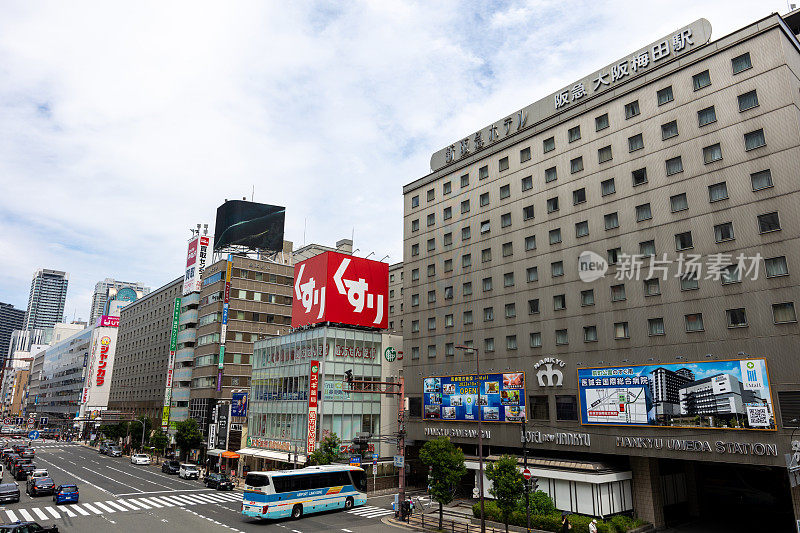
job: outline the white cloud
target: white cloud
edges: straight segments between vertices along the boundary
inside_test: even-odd
[[[484,2],[366,2],[292,3],[113,2],[5,2],[0,9],[0,258],[0,300],[25,306],[31,273],[39,266],[70,271],[69,315],[87,316],[93,283],[108,276],[160,285],[180,275],[188,228],[201,221],[213,223],[216,207],[226,198],[248,196],[255,185],[255,200],[287,206],[286,238],[301,244],[305,219],[308,224],[307,241],[330,244],[355,230],[356,247],[398,261],[402,253],[402,186],[428,173],[429,154],[462,136],[703,15],[710,20],[716,38],[786,6],[778,2],[674,2],[669,5],[637,2],[601,3],[510,2],[499,6]]]

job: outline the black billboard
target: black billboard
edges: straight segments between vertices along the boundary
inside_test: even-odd
[[[214,245],[215,252],[233,246],[240,246],[255,250],[276,251],[281,251],[283,247],[285,212],[285,207],[240,200],[230,200],[218,207],[216,219]]]

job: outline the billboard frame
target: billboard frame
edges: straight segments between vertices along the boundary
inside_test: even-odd
[[[423,394],[422,401],[423,412],[422,421],[428,422],[465,423],[477,423],[479,419],[469,420],[435,418],[426,418],[424,412],[425,404],[425,395],[430,393],[425,393],[424,388],[424,380],[432,378],[447,378],[478,375],[482,375],[486,376],[494,374],[502,375],[507,374],[521,373],[523,376],[523,385],[522,389],[513,389],[522,391],[521,400],[524,404],[519,407],[524,407],[522,419],[518,421],[512,420],[487,420],[481,417],[479,422],[483,423],[518,424],[526,423],[528,419],[527,384],[527,378],[526,371],[520,370],[515,372],[487,372],[479,374],[470,373],[423,376]],[[488,396],[488,393],[481,393],[481,396]]]

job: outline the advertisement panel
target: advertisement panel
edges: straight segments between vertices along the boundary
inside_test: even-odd
[[[511,372],[507,373],[475,374],[447,376],[436,376],[423,379],[423,394],[424,418],[431,420],[454,421],[470,421],[477,420],[478,407],[480,407],[481,420],[489,422],[521,422],[526,415],[525,376],[525,372]],[[477,406],[480,389],[480,406]]]
[[[225,345],[227,332],[227,325],[229,312],[230,292],[233,258],[233,254],[228,254],[227,259],[223,306],[222,320],[220,334],[220,347],[218,363],[217,392],[222,391],[222,379],[224,364]]]
[[[169,412],[170,408],[177,346],[177,337],[179,326],[179,321],[181,302],[181,298],[176,298],[174,303],[171,328],[171,332],[169,350],[170,348],[166,379],[165,392],[162,415],[162,428],[167,429],[169,425]]]
[[[238,392],[232,394],[231,411],[231,417],[247,417],[248,393],[246,392]]]
[[[653,426],[680,428],[756,429],[776,430],[773,405],[765,359],[736,359],[666,364],[587,368],[578,369],[579,396],[582,425]]]
[[[81,399],[81,403],[87,406],[107,406],[108,402],[118,330],[117,328],[103,327],[95,329],[92,333],[92,338],[83,391]]]
[[[311,360],[310,365],[309,394],[308,399],[308,409],[307,444],[307,454],[313,453],[315,449],[317,428],[318,390],[319,390],[319,368],[320,362],[317,360]]]
[[[208,254],[211,249],[211,237],[207,236],[194,236],[188,243],[187,257],[182,294],[185,295],[193,292],[200,291],[202,282],[202,274],[206,265]]]
[[[238,246],[258,250],[267,250],[279,252],[283,249],[284,226],[285,220],[285,207],[252,202],[244,200],[228,200],[217,209],[215,229],[215,250],[222,250],[231,246]]]
[[[119,323],[120,317],[118,316],[113,316],[103,315],[98,317],[96,325],[100,327],[119,327]]]
[[[294,296],[292,307],[292,327],[296,328],[302,326],[327,322],[383,329],[388,326],[388,264],[334,252],[325,252],[295,265],[295,274]]]

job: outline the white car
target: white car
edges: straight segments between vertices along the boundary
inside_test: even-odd
[[[35,469],[30,475],[31,478],[48,477],[49,477],[49,472],[45,469]]]
[[[199,479],[199,470],[197,466],[193,464],[182,463],[179,468],[179,477],[185,479]]]
[[[144,465],[150,465],[151,463],[149,456],[145,454],[133,454],[131,457],[131,464]]]

